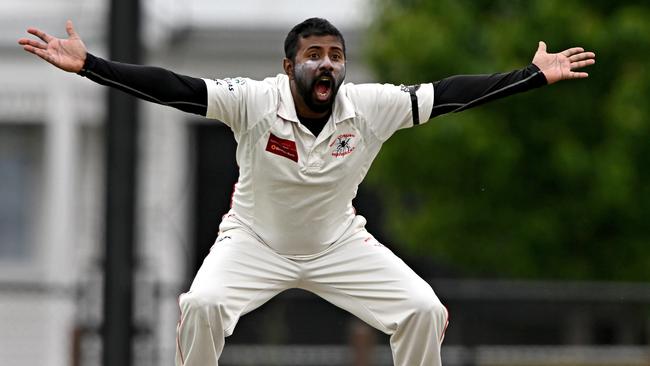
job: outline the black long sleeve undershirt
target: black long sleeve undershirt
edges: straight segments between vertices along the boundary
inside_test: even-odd
[[[434,82],[434,102],[430,118],[450,112],[459,112],[485,103],[490,101],[546,85],[547,81],[544,75],[536,65],[531,64],[524,68],[507,73],[502,73],[487,75],[463,75],[453,76]]]
[[[207,111],[207,87],[202,79],[183,75],[158,67],[127,64],[105,60],[88,53],[84,66],[79,74],[100,84],[113,87],[145,100],[179,109],[183,111],[205,116]],[[474,107],[493,100],[539,87],[547,83],[546,78],[536,65],[532,64],[524,68],[507,73],[487,75],[465,75],[453,76],[434,82],[434,103],[430,118],[450,112],[457,112]]]
[[[207,111],[207,88],[204,80],[175,73],[171,71],[158,67],[135,65],[109,61],[94,56],[88,52],[85,63],[79,74],[100,84],[113,87],[147,101],[169,106],[188,112],[205,116]]]

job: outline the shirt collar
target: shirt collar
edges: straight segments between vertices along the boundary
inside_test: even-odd
[[[285,74],[278,74],[278,88],[280,96],[277,114],[280,117],[286,120],[294,122],[299,122],[290,88],[289,77]],[[339,89],[333,106],[332,118],[335,123],[337,123],[356,116],[356,114],[352,103],[347,96],[345,83],[343,83]]]

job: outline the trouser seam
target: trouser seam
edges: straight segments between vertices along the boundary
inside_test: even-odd
[[[182,309],[180,306],[180,298],[184,293],[180,295],[179,295],[177,299],[180,312],[179,320],[177,325],[176,340],[176,346],[177,346],[180,359],[181,365],[182,366],[185,364],[184,359],[184,357],[180,342],[180,334],[182,326],[183,326],[184,316]]]

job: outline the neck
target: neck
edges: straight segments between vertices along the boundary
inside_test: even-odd
[[[314,136],[318,136],[323,129],[329,119],[329,115],[321,118],[308,118],[300,116],[298,117],[300,121],[303,126],[307,127]]]

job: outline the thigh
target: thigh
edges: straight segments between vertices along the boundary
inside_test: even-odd
[[[430,286],[406,264],[389,249],[380,243],[364,229],[348,238],[336,248],[323,256],[312,261],[308,265],[307,279],[304,288],[313,292],[330,302],[350,312],[374,327],[388,334],[392,334],[396,329],[397,325],[415,310],[441,304]]]
[[[296,264],[278,255],[269,248],[260,242],[252,235],[241,229],[231,229],[220,234],[198,271],[188,292],[182,296],[195,298],[201,303],[220,306],[228,313],[235,317],[242,315],[258,307],[280,292],[290,287],[294,287],[299,271]]]

